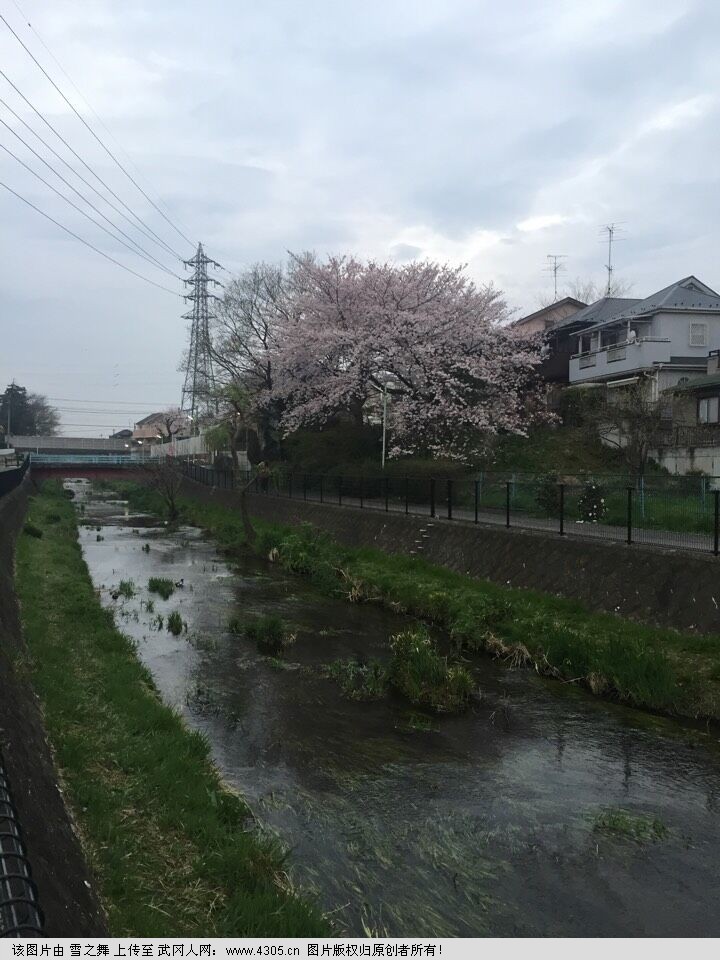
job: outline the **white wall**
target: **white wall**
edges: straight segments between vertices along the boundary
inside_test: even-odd
[[[684,475],[692,471],[701,471],[709,476],[720,476],[720,447],[687,448],[670,448],[655,452],[654,457],[660,464],[674,474]]]
[[[204,433],[200,435],[166,443],[153,445],[150,449],[150,457],[155,458],[168,456],[186,457],[193,456],[205,458],[211,456],[214,451],[209,450],[205,442]],[[245,451],[238,451],[239,469],[248,470],[249,464]]]

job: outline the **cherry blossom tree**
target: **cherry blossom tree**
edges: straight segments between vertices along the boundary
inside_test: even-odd
[[[275,377],[273,393],[285,405],[281,425],[287,433],[302,426],[319,425],[342,413],[360,422],[369,399],[379,389],[391,392],[393,453],[424,452],[463,459],[469,457],[500,431],[523,433],[540,395],[535,371],[544,354],[540,338],[528,339],[501,325],[509,316],[502,295],[490,286],[477,287],[457,268],[426,261],[401,265],[359,261],[351,257],[331,257],[322,263],[310,255],[292,258],[288,284],[294,306],[281,325],[273,354]]]

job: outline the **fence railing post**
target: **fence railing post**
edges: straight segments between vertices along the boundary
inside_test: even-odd
[[[321,473],[319,480],[319,496],[321,505],[324,501],[323,480],[323,476]]]
[[[713,490],[714,504],[714,539],[713,552],[715,556],[718,556],[720,545],[720,490]]]
[[[340,474],[338,477],[338,505],[342,505],[342,477]]]
[[[452,502],[453,485],[451,479],[447,479],[447,519],[451,521],[453,517]]]
[[[628,486],[627,491],[627,543],[632,545],[632,527],[633,497],[633,488]]]
[[[564,536],[565,502],[565,484],[561,483],[559,486],[559,509],[560,513],[559,530],[560,535]]]
[[[302,486],[303,488],[303,500],[307,502],[307,475],[303,474]]]
[[[409,512],[409,478],[405,475],[404,482],[404,489],[405,511],[406,516]]]
[[[359,501],[360,509],[364,509],[364,478],[362,475],[359,479]]]
[[[385,512],[389,512],[389,478],[385,476],[384,481],[384,486],[385,508]]]
[[[511,518],[511,482],[507,480],[506,485],[506,527],[509,528],[511,524],[510,520]]]
[[[430,482],[430,516],[434,518],[436,514],[435,509],[435,479],[431,477]]]
[[[477,524],[478,522],[479,496],[479,480],[476,479],[474,482],[474,523]]]
[[[288,477],[288,493],[289,499],[293,499],[293,475],[291,472]]]

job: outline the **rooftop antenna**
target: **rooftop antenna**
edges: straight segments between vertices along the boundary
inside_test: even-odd
[[[619,227],[622,222],[614,222],[603,226],[600,231],[601,235],[607,235],[608,253],[608,260],[606,265],[607,275],[607,286],[605,296],[610,297],[612,290],[613,262],[612,258],[613,250],[613,243],[623,239],[622,237],[618,237],[617,233],[623,228]]]
[[[547,260],[550,261],[547,267],[545,268],[546,272],[552,272],[554,281],[554,298],[553,302],[556,302],[558,298],[557,279],[558,272],[564,271],[565,265],[561,262],[567,258],[567,255],[547,254]]]

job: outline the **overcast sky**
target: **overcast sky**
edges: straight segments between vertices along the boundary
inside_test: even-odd
[[[474,280],[499,285],[513,308],[527,312],[552,290],[546,254],[567,254],[567,277],[591,277],[602,283],[606,253],[598,234],[603,223],[622,220],[624,241],[616,246],[617,275],[634,282],[633,295],[642,296],[692,272],[717,289],[720,283],[719,3],[715,0],[440,0],[434,2],[247,0],[23,0],[0,0],[0,11],[111,147],[115,147],[25,22],[30,22],[132,160],[149,195],[160,199],[184,232],[232,271],[259,259],[282,260],[287,249],[344,252],[384,259],[422,257],[466,263]],[[176,370],[186,335],[182,300],[121,272],[0,188],[2,312],[0,316],[0,389],[11,379],[61,402],[66,434],[107,434],[157,407],[178,402],[183,377]],[[116,193],[180,254],[193,252],[113,165],[0,22],[0,67]],[[163,284],[180,285],[119,246],[0,150],[0,180],[117,259]],[[0,141],[66,191],[11,133],[0,124]],[[42,125],[1,76],[0,97],[40,131]],[[0,117],[46,154],[0,103]],[[64,399],[100,402],[92,417]],[[133,234],[177,272],[180,266]],[[42,136],[61,149],[47,128]]]

